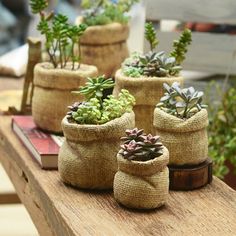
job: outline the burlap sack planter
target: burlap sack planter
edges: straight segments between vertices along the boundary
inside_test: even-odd
[[[61,121],[65,115],[67,111],[67,107],[76,101],[83,100],[82,96],[72,94],[71,91],[76,90],[81,86],[85,84],[87,76],[97,76],[97,70],[95,66],[84,65],[82,64],[79,70],[61,69],[54,69],[50,63],[44,62],[36,65],[34,71],[34,92],[32,102],[32,115],[35,122],[37,126],[44,130],[59,133],[57,132],[62,132],[61,125]]]
[[[156,158],[145,162],[137,161],[130,161],[125,159],[119,154],[117,155],[118,165],[118,171],[115,176],[114,181],[114,196],[117,201],[123,205],[130,208],[143,209],[149,209],[156,208],[162,205],[166,202],[168,196],[169,182],[169,172],[167,166],[169,158],[168,150],[164,147],[164,152],[162,156]]]
[[[69,123],[66,118],[63,119],[62,124],[63,131],[66,139],[60,149],[59,153],[58,170],[63,181],[68,184],[78,187],[88,189],[111,189],[113,185],[114,176],[117,170],[117,164],[116,155],[120,147],[120,138],[124,133],[126,129],[134,128],[135,123],[134,112],[126,113],[121,117],[113,120],[102,125],[81,125]]]
[[[164,83],[172,84],[174,82],[179,82],[182,86],[183,82],[183,77],[147,77],[143,76],[138,78],[129,77],[124,75],[121,70],[117,70],[115,77],[115,87],[113,91],[113,95],[117,96],[122,89],[126,89],[134,96],[136,100],[136,104],[134,107],[136,127],[144,129],[146,133],[154,133],[153,122],[153,114],[156,104],[159,102],[160,98],[164,95],[163,84]]]
[[[154,112],[154,121],[155,133],[160,136],[162,144],[169,150],[170,158],[169,164],[174,165],[187,165],[198,164],[203,162],[207,159],[208,155],[208,140],[206,127],[208,126],[208,114],[206,109],[203,109],[190,118],[186,120],[181,119],[171,115],[158,108],[156,108]]]
[[[126,24],[114,23],[110,23],[112,24],[93,26],[89,26],[86,30],[80,41],[81,48],[82,62],[88,64],[95,65],[98,69],[100,75],[104,75],[107,77],[114,77],[116,71],[120,68],[121,64],[129,55],[127,44],[127,40],[129,35],[129,26]],[[76,23],[78,24],[82,22],[81,18],[78,18]]]

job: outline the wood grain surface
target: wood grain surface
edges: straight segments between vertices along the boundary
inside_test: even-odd
[[[25,149],[11,130],[10,124],[12,118],[0,116],[0,160],[15,186],[21,200],[25,205],[29,212],[40,234],[44,236],[51,235],[71,236],[76,235],[100,235],[104,236],[120,235],[188,235],[235,235],[236,229],[236,192],[215,177],[212,184],[198,190],[186,192],[177,191],[179,192],[171,191],[166,205],[159,209],[152,211],[134,211],[126,209],[118,205],[114,200],[112,192],[95,192],[78,190],[64,185],[61,180],[57,171],[48,171],[42,170]]]

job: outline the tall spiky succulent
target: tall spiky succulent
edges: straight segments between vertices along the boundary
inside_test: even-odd
[[[179,39],[180,40],[174,40],[173,45],[173,50],[170,54],[170,56],[174,57],[176,60],[176,64],[179,65],[185,60],[185,54],[187,53],[188,49],[187,50],[188,45],[190,45],[192,41],[191,31],[189,29],[185,29],[181,35]]]
[[[156,37],[156,32],[154,26],[150,23],[145,24],[145,38],[149,43],[150,47],[150,51],[146,54],[142,55],[136,53],[131,56],[131,58],[126,59],[122,65],[123,73],[128,76],[133,77],[139,77],[143,75],[147,76],[158,77],[174,76],[178,75],[182,68],[180,65],[183,61],[185,59],[185,55],[187,51],[187,47],[191,42],[191,30],[185,30],[181,35],[179,40],[175,40],[173,44],[174,50],[169,54],[171,55],[166,55],[165,52],[155,52],[154,50],[157,46],[159,42]]]
[[[158,136],[153,136],[150,134],[147,135],[143,133],[143,130],[139,130],[136,128],[132,129],[134,130],[126,130],[126,135],[128,136],[120,138],[125,142],[121,146],[121,151],[120,149],[119,154],[123,156],[125,159],[137,161],[147,161],[153,159],[162,155],[163,153],[163,146],[161,142],[160,141],[160,137]]]
[[[153,27],[152,23],[146,23],[145,26],[145,37],[146,39],[149,43],[151,51],[152,51],[156,48],[159,43],[159,42],[156,36],[156,32],[154,27]]]
[[[48,0],[30,0],[29,3],[31,7],[32,13],[39,14],[40,18],[39,25],[38,23],[37,29],[41,34],[45,36],[45,49],[47,52],[51,62],[55,68],[65,68],[70,60],[72,65],[71,68],[72,70],[76,69],[75,65],[77,62],[77,70],[80,67],[81,55],[74,55],[74,49],[77,44],[80,49],[80,38],[86,29],[88,27],[84,24],[80,24],[79,26],[69,24],[69,20],[67,16],[60,14],[60,13],[56,15],[52,12],[48,13],[44,10],[48,7]]]
[[[39,13],[42,14],[42,12],[48,5],[48,1],[46,0],[30,0],[29,3],[32,10],[32,13],[37,14]]]
[[[202,91],[197,91],[192,87],[180,89],[180,84],[177,82],[175,82],[170,86],[164,82],[163,86],[165,91],[164,96],[160,99],[160,103],[157,104],[157,108],[158,107],[170,114],[180,118],[183,119],[187,119],[191,117],[203,108],[207,108],[207,105],[202,104],[202,98],[204,94]]]

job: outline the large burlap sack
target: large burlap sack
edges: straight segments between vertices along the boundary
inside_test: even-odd
[[[190,118],[186,120],[181,119],[169,114],[162,110],[157,107],[154,112],[154,120],[155,134],[159,135],[163,144],[169,149],[170,159],[169,164],[176,165],[185,165],[198,164],[203,162],[207,159],[208,155],[208,140],[206,127],[208,126],[208,114],[206,109],[203,109]]]
[[[169,158],[168,150],[164,147],[164,152],[162,156],[156,158],[145,162],[137,161],[131,161],[124,159],[121,155],[117,154],[118,164],[118,171],[115,176],[114,181],[114,196],[117,201],[123,205],[130,208],[145,209],[149,209],[156,208],[162,205],[166,202],[168,194],[169,184],[169,172],[167,166]]]
[[[79,70],[61,69],[54,69],[50,63],[44,62],[36,65],[34,71],[34,92],[32,102],[32,115],[35,122],[37,126],[44,130],[59,133],[57,132],[62,132],[61,126],[61,122],[63,118],[68,110],[67,107],[73,103],[77,101],[82,101],[83,97],[79,95],[72,94],[71,91],[77,90],[81,86],[85,84],[87,77],[93,76],[97,76],[97,70],[95,66],[84,65],[82,64]]]
[[[82,63],[94,65],[98,68],[99,74],[103,75],[103,74],[107,77],[114,77],[116,71],[120,68],[121,64],[129,55],[127,44],[127,40],[129,35],[129,26],[126,24],[114,23],[105,25],[89,26],[81,38],[80,43],[81,47]],[[78,24],[82,22],[82,18],[78,18],[76,22]]]
[[[136,127],[141,128],[147,133],[154,133],[153,122],[153,113],[156,105],[160,100],[160,99],[164,94],[163,83],[167,83],[171,85],[174,82],[178,82],[183,86],[183,77],[147,77],[143,76],[139,78],[128,77],[124,75],[121,70],[117,70],[115,77],[115,86],[113,91],[113,95],[117,96],[122,89],[126,89],[134,96],[136,100],[136,104],[134,107]]]
[[[62,126],[65,138],[66,138],[59,152],[58,169],[61,177],[64,182],[77,187],[89,189],[111,189],[113,185],[114,176],[117,170],[117,164],[116,155],[120,147],[120,137],[123,136],[126,129],[134,128],[135,124],[134,112],[126,113],[121,117],[113,120],[102,125],[81,125],[69,123],[65,117],[62,122]]]

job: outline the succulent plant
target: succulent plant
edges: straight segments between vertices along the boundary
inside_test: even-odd
[[[165,76],[178,74],[182,67],[178,66],[175,65],[175,58],[173,57],[169,57],[165,55],[165,52],[161,51],[163,52],[155,53],[149,53],[142,57],[140,57],[140,60],[141,62],[144,66],[143,70],[143,74],[149,76],[154,76],[161,77]]]
[[[204,94],[202,91],[197,91],[192,87],[180,89],[180,84],[177,82],[175,82],[170,86],[164,82],[163,86],[165,91],[164,96],[160,99],[160,103],[157,104],[157,106],[166,112],[182,119],[187,119],[191,117],[203,108],[207,108],[207,105],[202,104],[202,98]]]
[[[72,116],[72,113],[77,111],[80,105],[84,104],[84,102],[75,102],[75,103],[69,106],[68,107],[69,111],[67,112],[67,116],[70,117]]]
[[[157,46],[159,42],[156,37],[155,29],[151,23],[147,23],[145,26],[145,39],[149,42],[150,46],[150,51],[143,55],[137,54],[139,53],[132,54],[130,58],[126,59],[122,65],[122,69],[124,74],[131,77],[139,77],[143,75],[148,76],[159,77],[174,76],[179,74],[180,70],[182,70],[181,64],[185,58],[185,55],[187,51],[187,47],[191,42],[191,31],[185,30],[181,35],[179,40],[175,40],[173,44],[174,50],[169,54],[171,55],[166,55],[164,51],[158,52],[154,52],[154,50]]]
[[[145,37],[148,42],[149,42],[151,51],[152,51],[156,48],[159,43],[159,42],[156,36],[156,32],[154,27],[153,27],[152,23],[146,23],[145,26]]]
[[[186,54],[188,50],[187,51],[187,46],[191,44],[192,39],[191,35],[191,31],[189,29],[185,29],[181,35],[179,40],[174,40],[173,45],[173,50],[170,54],[170,56],[174,57],[176,60],[176,64],[179,65],[185,60],[185,54]]]
[[[105,79],[104,76],[100,76],[93,78],[88,78],[88,81],[85,86],[80,88],[80,91],[76,91],[73,93],[85,94],[86,102],[78,102],[68,107],[69,111],[67,114],[67,118],[69,122],[74,122],[80,124],[103,124],[111,120],[122,116],[126,112],[131,112],[132,108],[135,103],[135,99],[128,91],[123,88],[116,99],[113,95],[109,95],[107,98],[103,99],[103,93],[104,89],[113,87],[114,85],[112,79]]]
[[[73,93],[77,93],[85,95],[85,98],[88,100],[92,98],[97,98],[100,102],[101,106],[102,105],[102,101],[103,93],[104,89],[106,89],[114,87],[114,83],[112,79],[111,78],[107,79],[106,79],[104,75],[102,76],[100,76],[92,78],[88,78],[88,82],[86,82],[85,86],[82,87],[81,86],[79,91],[73,91]]]
[[[82,3],[82,8],[84,9],[82,13],[84,22],[85,23],[90,26],[95,25],[103,25],[108,24],[114,22],[127,23],[129,18],[126,14],[130,9],[134,3],[138,2],[140,0],[121,0],[117,1],[105,0],[83,0]]]
[[[98,124],[101,118],[101,113],[99,100],[95,98],[93,98],[89,100],[91,101],[81,103],[78,107],[78,109],[67,116],[68,120],[68,121],[72,122],[74,121],[79,124]]]
[[[77,68],[75,66],[78,62],[77,70],[80,66],[81,55],[74,55],[74,49],[77,44],[80,48],[79,40],[82,35],[87,27],[85,24],[81,24],[78,26],[69,24],[67,16],[60,14],[60,13],[56,15],[52,12],[48,13],[44,10],[48,7],[48,0],[30,0],[29,3],[31,7],[32,13],[39,15],[40,19],[37,29],[41,34],[45,36],[45,48],[48,54],[51,63],[53,64],[54,68],[60,67],[61,68],[65,68],[68,62],[72,60],[72,64],[71,69],[73,70]]]
[[[134,140],[135,142],[142,141],[141,135],[142,136],[144,132],[144,130],[142,129],[135,128],[133,129],[127,129],[125,132],[127,136],[121,138],[121,139],[124,143],[125,144],[129,143],[130,141]]]
[[[147,161],[153,159],[162,155],[163,153],[163,146],[161,142],[160,141],[160,137],[158,136],[153,136],[150,134],[147,135],[143,133],[143,130],[139,130],[136,128],[132,129],[134,130],[126,130],[126,137],[122,137],[121,140],[125,143],[121,145],[121,149],[118,153],[123,156],[125,159],[137,161]]]

